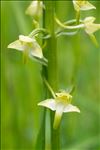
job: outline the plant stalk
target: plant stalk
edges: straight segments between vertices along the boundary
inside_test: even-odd
[[[55,93],[58,89],[58,70],[57,65],[58,67],[57,62],[57,41],[55,33],[55,22],[54,18],[55,8],[55,1],[44,1],[45,7],[45,9],[44,18],[46,31],[47,29],[50,34],[50,38],[48,39],[47,40],[47,47],[46,45],[47,54],[46,58],[48,59],[48,66],[47,70],[48,78],[47,77],[48,82],[51,86]],[[59,128],[56,130],[53,129],[54,116],[54,112],[51,112],[50,116],[51,120],[51,150],[58,150],[60,149],[59,134]]]

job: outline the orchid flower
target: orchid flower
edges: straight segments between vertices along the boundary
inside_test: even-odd
[[[94,22],[96,18],[91,16],[92,17],[86,17],[83,22],[85,26],[85,30],[87,34],[92,34],[98,30],[100,29],[100,24],[96,24],[92,22]]]
[[[98,46],[98,43],[93,33],[100,29],[100,24],[95,24],[94,22],[96,18],[91,16],[92,17],[86,17],[83,22],[85,27],[85,31],[90,37],[96,46]]]
[[[88,10],[95,9],[97,8],[89,2],[85,0],[73,0],[74,7],[77,12],[81,11],[80,10],[84,11]]]
[[[72,112],[78,112],[78,113],[80,112],[79,108],[71,104],[71,101],[72,97],[69,93],[63,92],[59,93],[56,93],[55,98],[53,99],[48,99],[43,101],[37,104],[40,106],[46,107],[52,110],[53,111],[55,111],[55,114],[53,128],[56,129],[57,129],[60,123],[63,113]]]
[[[34,0],[36,1],[32,1],[28,8],[26,10],[26,14],[31,16],[36,20],[40,17],[42,13],[42,9],[44,8],[43,2],[42,1]]]
[[[18,50],[24,52],[24,57],[25,55],[24,60],[25,61],[27,60],[25,59],[29,56],[32,56],[36,58],[43,58],[42,50],[40,46],[35,39],[36,38],[30,38],[29,36],[19,35],[19,39],[15,41],[8,45],[8,48],[10,48]]]

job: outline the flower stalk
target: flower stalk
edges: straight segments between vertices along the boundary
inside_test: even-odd
[[[45,7],[46,8],[45,11],[44,19],[45,21],[45,27],[49,32],[51,36],[50,37],[47,41],[47,47],[46,45],[47,51],[48,66],[47,70],[48,74],[48,83],[50,84],[54,91],[57,91],[58,87],[58,70],[57,65],[58,67],[57,62],[57,41],[55,31],[55,22],[54,18],[55,10],[55,1],[44,1]],[[58,150],[60,149],[59,134],[59,128],[56,130],[53,129],[54,113],[55,112],[51,112],[50,116],[51,120],[51,149],[54,150]]]

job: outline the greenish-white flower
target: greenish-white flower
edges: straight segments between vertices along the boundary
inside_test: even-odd
[[[87,34],[92,34],[98,30],[100,29],[100,24],[96,24],[92,22],[94,22],[96,18],[91,16],[92,17],[86,17],[83,22],[85,26],[85,30]]]
[[[89,2],[85,0],[73,0],[73,3],[75,10],[79,12],[80,10],[84,11],[88,10],[95,9],[97,8]]]
[[[96,18],[91,16],[92,17],[87,17],[83,20],[85,31],[90,37],[94,44],[98,47],[98,43],[94,34],[94,32],[95,32],[100,29],[100,24],[95,24],[94,22]]]
[[[17,50],[24,52],[25,56],[27,57],[28,56],[32,56],[36,58],[42,58],[43,57],[42,50],[40,46],[35,39],[36,38],[31,38],[28,36],[20,35],[18,40],[15,41],[8,45],[8,48],[16,49]]]
[[[32,1],[28,8],[27,7],[26,14],[27,14],[33,17],[35,17],[33,18],[37,20],[37,18],[41,16],[42,12],[42,10],[44,7],[43,2],[42,1],[34,0],[36,1]]]
[[[63,113],[72,112],[78,112],[78,113],[80,112],[79,108],[71,104],[72,97],[69,93],[63,92],[59,93],[56,93],[56,98],[54,99],[48,99],[43,101],[37,104],[40,106],[46,107],[52,110],[53,111],[55,111],[55,114],[53,128],[56,129],[57,129],[60,123],[62,116]]]

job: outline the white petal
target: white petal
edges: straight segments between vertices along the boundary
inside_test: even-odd
[[[94,22],[96,18],[92,16],[88,17],[87,16],[84,20],[85,25],[86,24],[89,23],[89,24]]]
[[[87,10],[96,9],[96,7],[87,1],[86,0],[86,4],[85,4],[79,9],[83,10]]]
[[[23,51],[24,49],[24,47],[19,40],[17,40],[8,45],[8,48],[17,49],[15,50]]]
[[[73,0],[74,7],[76,11],[80,11],[80,10],[84,11],[87,10],[96,9],[96,7],[89,2],[84,0],[83,1],[81,0]]]
[[[100,29],[100,24],[96,24],[92,22],[94,22],[96,18],[94,17],[86,17],[84,20],[85,30],[87,34],[93,34],[95,32]]]
[[[39,44],[35,41],[34,40],[33,46],[32,46],[30,54],[34,57],[35,56],[36,57],[43,58],[42,50]]]
[[[53,99],[48,99],[43,101],[37,104],[40,106],[43,106],[48,108],[54,111],[56,110],[56,101]]]
[[[26,15],[27,14],[31,16],[34,16],[36,14],[38,5],[38,1],[33,1],[29,6],[26,11]]]
[[[80,112],[79,108],[70,104],[68,104],[64,109],[63,113],[64,112]]]
[[[26,43],[33,43],[34,41],[35,40],[27,36],[21,35],[19,35],[19,40]]]
[[[85,30],[87,34],[93,34],[95,32],[100,29],[100,24],[91,24],[87,26],[86,26]]]
[[[33,1],[29,6],[26,11],[25,13],[28,15],[36,17],[34,16],[37,15],[38,16],[39,14],[40,16],[42,11],[43,5],[42,1]]]

